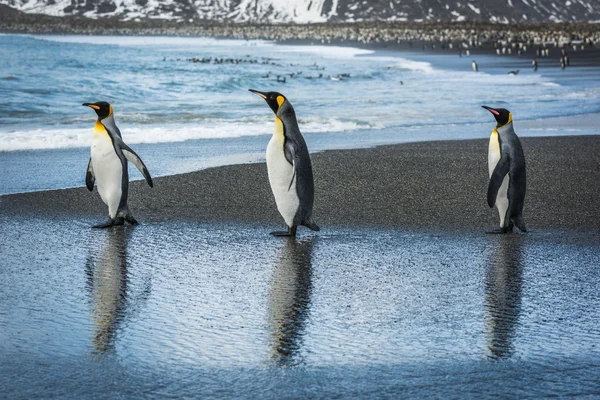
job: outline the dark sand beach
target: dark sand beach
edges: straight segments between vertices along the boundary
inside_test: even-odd
[[[442,230],[470,232],[492,228],[498,223],[497,211],[488,208],[485,196],[488,181],[487,168],[487,140],[411,143],[356,150],[328,151],[312,155],[316,186],[315,219],[325,231],[333,226],[350,227],[380,227],[406,229]],[[266,167],[263,163],[218,167],[197,172],[155,179],[154,190],[139,180],[130,185],[130,207],[141,222],[184,221],[211,222],[240,222],[272,226],[275,230],[282,223],[269,188]],[[522,138],[527,161],[528,181],[525,214],[529,229],[595,231],[600,228],[600,197],[597,192],[600,179],[600,136],[584,136],[580,137]],[[105,207],[96,191],[93,195],[83,188],[1,196],[0,213],[10,216],[26,216],[44,218],[64,217],[89,220],[104,218]]]
[[[299,239],[274,238],[268,232],[283,227],[267,183],[265,164],[234,165],[156,179],[154,190],[137,181],[131,184],[130,205],[141,225],[94,230],[89,226],[105,218],[105,208],[98,195],[83,188],[0,196],[0,375],[2,398],[181,398],[288,398],[377,397],[444,398],[599,397],[600,339],[599,218],[600,136],[523,138],[530,182],[525,211],[530,233],[521,235],[484,235],[497,224],[497,211],[488,209],[484,195],[487,183],[487,140],[414,143],[358,150],[328,151],[313,155],[316,186],[315,218],[322,232],[299,231]]]

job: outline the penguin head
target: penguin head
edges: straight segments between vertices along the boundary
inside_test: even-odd
[[[108,116],[112,115],[113,111],[112,107],[109,103],[104,101],[99,101],[101,102],[91,103],[84,103],[81,105],[89,107],[95,110],[95,111],[98,116],[99,120],[101,120],[108,117]]]
[[[256,94],[264,99],[277,116],[279,110],[281,109],[284,104],[288,103],[287,99],[281,94],[277,92],[261,92],[253,89],[249,89],[249,91]]]
[[[512,116],[511,112],[506,109],[502,108],[496,109],[486,106],[482,106],[483,108],[487,110],[494,115],[495,118],[497,122],[497,128],[506,125],[511,122],[512,122]]]

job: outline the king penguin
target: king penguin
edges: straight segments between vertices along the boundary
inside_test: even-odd
[[[96,228],[106,228],[116,225],[123,225],[125,220],[133,225],[137,223],[127,205],[129,183],[127,161],[133,163],[143,175],[149,186],[153,187],[152,178],[141,158],[128,146],[123,142],[119,128],[115,124],[112,107],[109,103],[103,101],[95,103],[83,103],[82,105],[94,109],[98,117],[94,129],[94,134],[92,140],[91,155],[86,174],[86,187],[92,192],[96,181],[98,191],[102,200],[109,207],[109,221],[92,227]]]
[[[512,114],[506,109],[496,109],[486,106],[482,106],[494,115],[497,124],[490,137],[488,156],[488,164],[490,180],[488,185],[487,198],[490,209],[496,205],[500,218],[500,229],[488,233],[512,233],[514,224],[523,232],[528,232],[523,217],[523,209],[526,191],[526,167],[524,153],[519,139],[514,130]]]
[[[314,199],[314,183],[310,156],[304,139],[299,129],[293,105],[282,94],[275,92],[261,92],[251,89],[249,90],[264,99],[276,115],[274,133],[267,147],[266,156],[269,181],[279,211],[288,227],[287,231],[271,233],[275,236],[295,236],[297,227],[301,225],[315,231],[321,230],[312,220],[312,214]]]

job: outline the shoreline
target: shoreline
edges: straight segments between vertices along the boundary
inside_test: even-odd
[[[342,144],[339,138],[322,139],[324,133],[304,132],[305,137],[312,145],[309,150],[312,155],[330,151],[339,151],[369,149],[384,146],[392,146],[410,143],[426,143],[444,141],[486,140],[489,122],[474,122],[463,125],[462,132],[454,131],[446,134],[446,138],[433,135],[412,134],[399,137],[390,134],[396,129],[362,130],[328,133],[335,136],[343,135],[344,140],[350,140],[353,144]],[[518,124],[520,138],[536,137],[541,138],[595,136],[600,133],[594,131],[600,122],[600,112],[587,113],[545,118],[519,119]],[[218,161],[207,160],[199,166],[174,172],[152,174],[154,179],[202,171],[207,169],[238,165],[264,163],[264,149],[257,144],[256,151],[232,154],[228,157],[218,157]],[[47,154],[57,157],[73,159],[73,153],[86,153],[85,158],[89,152],[89,146],[53,149],[26,149],[1,152],[7,156],[0,164],[0,168],[11,166],[13,158],[20,155],[30,159],[36,159]],[[208,143],[213,142],[212,146],[223,141],[222,139],[206,138],[199,138],[174,142],[132,143],[145,157],[163,154],[164,146],[173,146],[195,149],[205,148],[209,152],[211,147],[206,147]],[[44,187],[4,192],[0,191],[0,197],[8,195],[16,195],[39,192],[83,188],[83,181],[66,186]],[[269,132],[264,134],[252,136],[253,141],[266,144],[271,135]],[[228,138],[228,145],[236,146],[240,140],[246,141],[249,137]],[[129,182],[143,181],[143,177],[133,170]],[[574,123],[577,127],[577,134],[564,134],[563,130],[572,129]],[[68,167],[79,168],[79,164],[66,163]],[[370,140],[363,139],[365,134],[369,134]],[[537,134],[541,130],[543,134]]]
[[[325,232],[332,227],[397,228],[415,230],[435,230],[471,232],[493,229],[498,223],[497,211],[489,209],[485,201],[487,182],[487,138],[474,140],[418,142],[351,150],[329,150],[312,155],[316,189],[314,219]],[[144,224],[178,221],[209,223],[240,223],[261,224],[273,229],[284,225],[277,211],[268,183],[265,163],[253,163],[218,167],[182,174],[156,178],[154,190],[141,181],[133,181],[130,186],[130,207],[139,221]],[[600,227],[600,198],[596,189],[600,176],[600,136],[521,137],[527,161],[528,188],[524,215],[531,232],[547,230],[597,231]],[[103,219],[106,209],[95,190],[93,195],[83,187],[0,196],[0,217],[70,218],[90,225]],[[299,234],[303,236],[309,233],[301,230]]]

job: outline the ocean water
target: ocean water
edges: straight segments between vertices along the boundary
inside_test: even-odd
[[[326,232],[291,240],[271,238],[266,227],[239,225],[160,222],[100,231],[89,229],[89,220],[0,218],[0,282],[0,387],[7,398],[186,397],[286,398],[345,397],[538,398],[600,395],[600,296],[598,233],[535,232],[525,235],[456,234],[391,230],[329,228]]]
[[[223,164],[260,161],[273,128],[273,114],[262,99],[248,92],[249,88],[280,91],[293,103],[311,151],[423,140],[486,138],[494,125],[491,115],[480,108],[481,104],[510,108],[521,127],[520,135],[595,134],[600,108],[600,72],[594,67],[577,67],[577,54],[571,54],[572,66],[564,72],[557,68],[542,68],[535,73],[529,69],[529,59],[502,59],[492,56],[459,57],[451,55],[374,51],[347,47],[278,45],[270,42],[223,40],[199,38],[54,36],[0,35],[0,194],[83,185],[95,115],[80,103],[104,100],[114,105],[116,119],[126,142],[134,147],[146,162],[153,176],[169,175]],[[206,63],[185,61],[194,58],[235,59],[233,63]],[[470,62],[475,57],[481,72],[473,73]],[[506,75],[512,69],[522,70],[518,76]],[[331,80],[342,74],[350,74],[349,78]],[[287,78],[285,83],[277,82],[276,75]],[[136,171],[131,178],[140,178]]]

